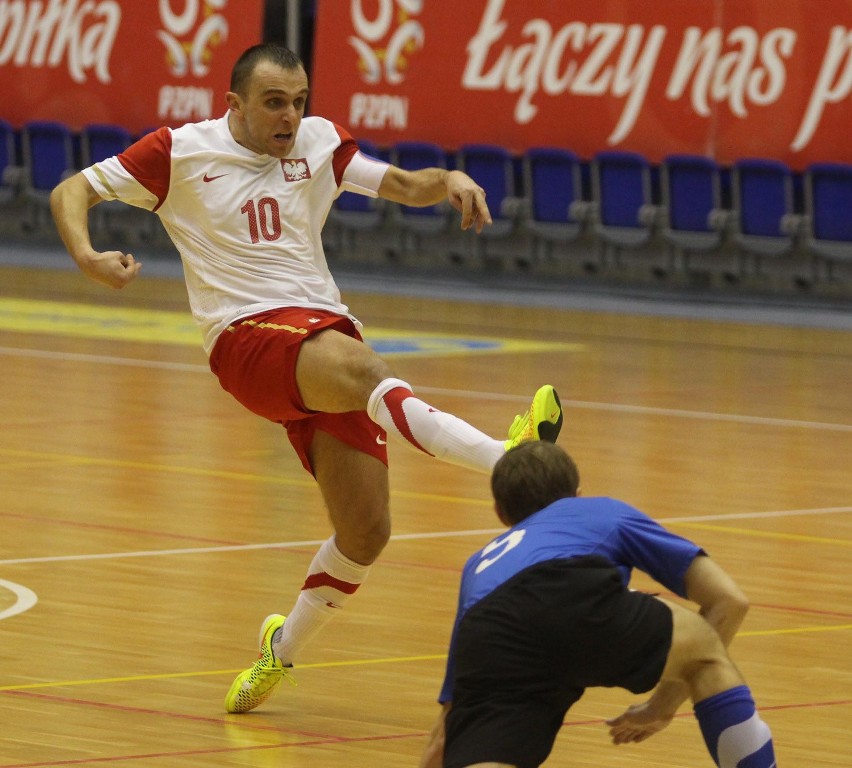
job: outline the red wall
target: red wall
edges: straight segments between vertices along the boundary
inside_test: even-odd
[[[346,125],[355,135],[386,145],[405,139],[430,140],[451,149],[467,142],[499,143],[518,153],[533,145],[564,145],[587,157],[599,150],[616,148],[641,152],[655,161],[673,152],[706,154],[726,163],[744,155],[777,158],[798,169],[817,159],[852,162],[852,143],[847,137],[852,119],[852,5],[849,0],[651,0],[643,3],[614,0],[471,0],[453,3],[427,0],[320,0],[313,60],[312,111]]]
[[[119,123],[133,132],[165,124],[175,126],[188,121],[221,116],[227,108],[224,99],[233,62],[245,48],[260,41],[263,2],[241,0],[1,0],[0,5],[0,116],[18,127],[28,120],[60,120],[76,130],[91,122]]]

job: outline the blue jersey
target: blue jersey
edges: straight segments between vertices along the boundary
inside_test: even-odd
[[[607,497],[579,498],[562,499],[532,515],[493,540],[469,559],[464,567],[453,636],[466,611],[522,570],[545,561],[591,555],[603,556],[620,571],[624,585],[628,585],[633,567],[639,569],[679,596],[686,597],[684,579],[687,570],[695,558],[704,552],[697,545],[668,531],[649,517],[628,504]],[[451,643],[447,673],[440,699],[441,703],[452,699],[453,648]]]

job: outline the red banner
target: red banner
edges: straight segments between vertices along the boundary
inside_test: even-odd
[[[77,130],[87,123],[107,122],[119,124],[136,133],[159,125],[171,125],[223,115],[227,108],[224,99],[234,61],[245,48],[260,41],[263,3],[232,0],[7,0],[0,0],[0,92],[4,95],[0,115],[17,127],[29,120],[58,120]]]
[[[847,139],[852,118],[852,15],[849,0],[662,0],[628,3],[621,0],[473,0],[451,4],[434,0],[319,0],[312,78],[312,111],[346,125],[353,134],[387,146],[401,140],[429,140],[452,150],[464,143],[496,143],[518,153],[534,145],[563,145],[586,157],[606,148],[639,151],[654,161],[674,152],[705,154],[725,163],[746,155],[780,159],[799,169],[814,161],[852,162],[852,142]]]

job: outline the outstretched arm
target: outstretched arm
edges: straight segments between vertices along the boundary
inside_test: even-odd
[[[726,647],[731,643],[748,610],[748,600],[730,576],[708,556],[698,556],[691,564],[685,576],[686,591],[688,598],[700,606],[699,614],[709,623]],[[689,689],[684,681],[665,678],[657,687],[648,701],[631,706],[621,715],[607,722],[614,743],[640,742],[661,730],[669,724],[680,705],[689,697]],[[673,604],[673,610],[687,610]]]
[[[438,168],[430,168],[414,171],[407,171],[391,165],[385,174],[378,191],[380,197],[405,205],[422,207],[448,200],[452,206],[462,214],[461,228],[467,231],[472,225],[479,234],[486,224],[491,224],[492,220],[485,198],[485,192],[471,177],[460,171],[449,171]]]
[[[50,198],[51,212],[64,245],[80,269],[91,279],[114,288],[122,288],[136,276],[141,266],[132,255],[116,251],[98,252],[92,247],[88,224],[88,209],[102,200],[82,173],[78,173],[59,184],[52,192]]]
[[[749,607],[748,599],[734,581],[714,560],[706,556],[699,556],[693,562],[685,574],[685,581],[687,597],[700,606],[700,613],[716,631],[726,647],[730,644],[744,619]]]

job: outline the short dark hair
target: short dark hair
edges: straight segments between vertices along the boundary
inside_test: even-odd
[[[286,70],[304,68],[302,61],[294,52],[279,43],[270,42],[254,45],[243,52],[234,65],[231,73],[230,90],[245,97],[247,85],[258,63],[268,61],[281,67]]]
[[[527,441],[509,450],[497,462],[491,475],[491,489],[498,512],[505,523],[513,525],[560,499],[576,496],[579,486],[579,472],[575,463],[567,453],[555,444],[541,441]]]

